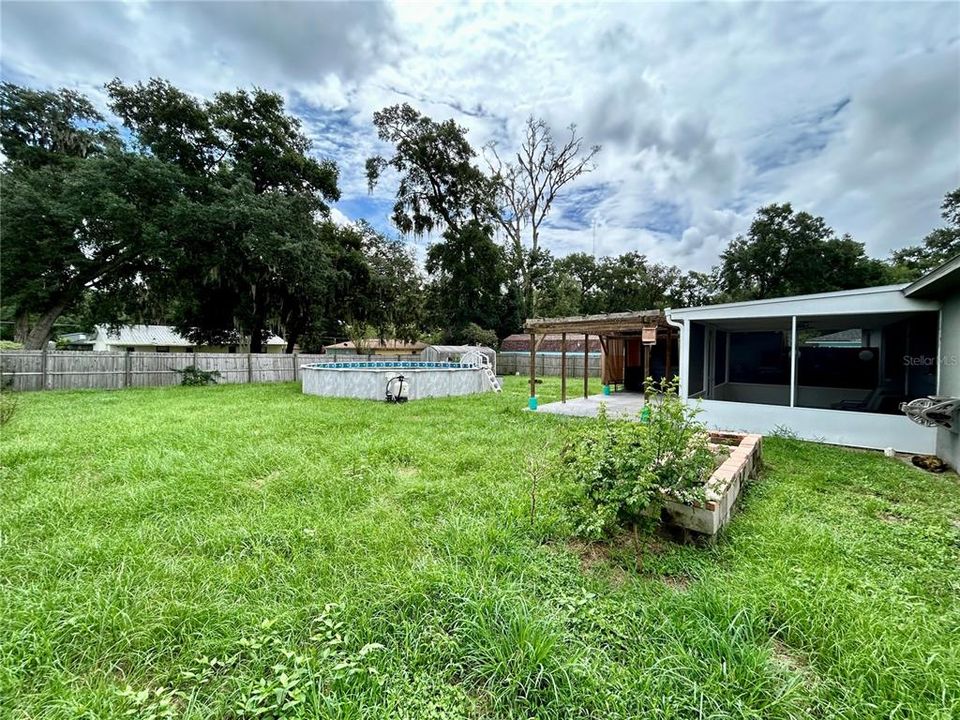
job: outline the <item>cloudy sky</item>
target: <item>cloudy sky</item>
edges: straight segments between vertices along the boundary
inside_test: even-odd
[[[574,122],[589,142],[603,145],[596,171],[572,186],[552,217],[545,244],[558,256],[579,250],[609,255],[635,249],[654,259],[693,269],[709,269],[728,240],[746,228],[757,206],[784,201],[824,216],[837,233],[849,232],[876,256],[917,241],[938,223],[942,195],[960,185],[960,3],[702,4],[456,4],[190,2],[43,3],[2,1],[0,70],[5,80],[40,87],[70,86],[102,98],[102,84],[116,76],[130,82],[159,75],[196,94],[257,85],[283,93],[313,139],[316,152],[340,163],[344,196],[336,210],[389,230],[390,183],[368,195],[362,161],[380,150],[370,122],[374,110],[404,100],[437,119],[453,117],[467,127],[475,148],[494,140],[500,148],[513,147],[527,115],[543,116],[557,131]]]

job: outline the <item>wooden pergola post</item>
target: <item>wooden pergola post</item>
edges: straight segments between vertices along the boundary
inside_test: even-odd
[[[584,333],[584,355],[583,378],[583,397],[587,399],[589,390],[588,386],[589,382],[589,333]]]
[[[647,379],[652,377],[651,360],[652,348],[653,346],[649,344],[644,344],[644,387],[645,391],[650,389],[647,383]]]
[[[537,345],[535,332],[531,332],[530,337],[529,377],[530,389],[529,393],[531,400],[531,408],[533,408],[533,399],[536,395],[536,355]]]
[[[565,332],[561,334],[561,402],[566,403],[566,334]]]

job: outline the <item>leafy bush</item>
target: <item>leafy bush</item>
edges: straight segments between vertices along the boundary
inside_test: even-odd
[[[21,342],[6,340],[0,340],[0,350],[22,350],[24,346]]]
[[[181,370],[174,370],[181,375],[181,385],[186,386],[204,386],[212,384],[216,384],[217,380],[222,374],[218,371],[205,371],[193,365],[189,365]]]
[[[591,538],[608,536],[623,528],[649,527],[659,519],[659,509],[665,494],[686,502],[703,499],[703,484],[716,463],[708,445],[709,437],[704,426],[695,420],[699,410],[684,403],[678,398],[675,383],[665,381],[658,386],[648,379],[647,403],[639,421],[623,419],[611,419],[603,407],[595,421],[575,425],[573,434],[562,450],[561,474],[570,482],[578,535]]]

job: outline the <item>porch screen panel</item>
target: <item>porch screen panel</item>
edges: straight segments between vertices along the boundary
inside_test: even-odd
[[[727,364],[727,333],[721,330],[717,330],[715,336],[714,363],[714,383],[718,385],[726,382]]]
[[[790,405],[791,355],[790,345],[792,320],[785,318],[755,319],[738,323],[739,328],[717,329],[715,335],[715,348],[712,356],[714,375],[713,399],[732,402],[786,406]],[[729,343],[729,353],[725,349]]]
[[[902,402],[934,393],[936,386],[936,356],[938,325],[937,312],[798,319],[797,406],[802,407],[897,415]]]

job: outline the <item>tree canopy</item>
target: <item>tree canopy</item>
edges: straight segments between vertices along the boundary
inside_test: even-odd
[[[909,246],[893,252],[891,260],[897,277],[904,280],[912,280],[954,257],[960,254],[960,187],[945,196],[941,206],[941,216],[946,223],[945,227],[934,229],[917,246]]]
[[[882,284],[889,279],[888,268],[880,261],[869,258],[865,253],[864,246],[848,236],[838,237],[823,219],[802,211],[795,212],[790,203],[769,205],[759,210],[746,235],[735,238],[721,255],[720,282],[722,292],[731,300],[759,299],[854,288]]]
[[[655,261],[636,251],[600,258],[581,252],[556,258],[542,241],[561,194],[593,169],[599,148],[587,145],[573,125],[558,141],[545,121],[529,117],[517,150],[486,146],[484,170],[463,126],[452,119],[436,121],[406,103],[375,112],[372,123],[385,150],[366,161],[370,189],[391,183],[393,237],[362,220],[343,226],[330,221],[330,206],[341,197],[336,159],[320,157],[280,95],[255,87],[196,98],[160,78],[129,85],[116,78],[105,86],[109,113],[75,90],[36,90],[7,83],[0,85],[0,140],[3,201],[0,205],[2,307],[0,318],[29,349],[43,347],[61,318],[86,325],[155,322],[173,324],[197,343],[247,344],[257,352],[270,331],[285,335],[288,348],[317,349],[337,337],[391,336],[491,343],[521,328],[525,318],[676,307],[835,290],[911,280],[960,252],[960,188],[946,195],[942,207],[945,225],[884,261],[867,256],[863,243],[833,231],[825,219],[783,203],[759,208],[747,232],[731,239],[712,271],[698,272]],[[406,236],[432,238],[422,255],[415,253]]]

